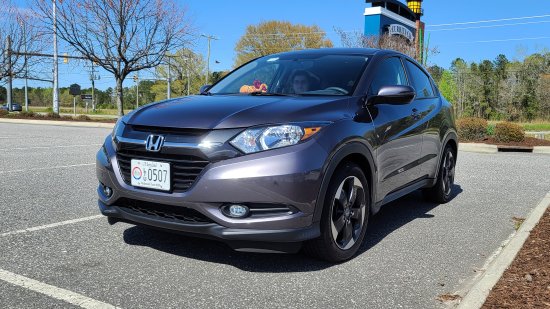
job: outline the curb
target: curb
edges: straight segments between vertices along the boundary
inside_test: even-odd
[[[69,121],[45,120],[23,119],[12,119],[0,118],[0,123],[4,123],[27,124],[49,125],[60,126],[81,127],[96,128],[108,128],[112,129],[114,127],[114,123],[103,123],[85,122]]]
[[[550,146],[534,146],[533,149],[533,153],[546,154],[550,154]]]
[[[520,227],[518,231],[513,234],[502,250],[488,266],[484,273],[478,280],[469,290],[457,307],[459,309],[481,308],[492,289],[502,276],[505,271],[514,260],[517,254],[523,246],[533,228],[537,225],[546,210],[550,205],[550,192],[548,192],[538,205],[534,208]]]
[[[482,153],[497,153],[499,148],[495,145],[486,144],[480,143],[459,143],[459,151],[473,152]]]
[[[505,146],[500,146],[488,144],[480,143],[459,143],[459,151],[471,152],[482,153],[495,153],[499,152],[499,148],[506,148]],[[541,154],[550,154],[550,146],[533,146],[532,149],[532,153]],[[522,147],[507,147],[509,148],[522,149]],[[524,148],[530,150],[531,148]]]

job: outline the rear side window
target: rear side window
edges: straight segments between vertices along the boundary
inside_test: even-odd
[[[378,94],[379,90],[384,86],[407,85],[406,75],[400,59],[396,57],[392,57],[386,59],[381,63],[377,69],[376,74],[371,84],[369,93],[374,94]]]
[[[423,98],[429,98],[434,97],[434,93],[429,77],[417,66],[411,62],[407,60],[406,64],[411,77],[411,83],[417,94],[416,98],[420,99]]]

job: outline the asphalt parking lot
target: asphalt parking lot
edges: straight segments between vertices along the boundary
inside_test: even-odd
[[[104,129],[0,123],[0,219],[0,308],[51,308],[110,304],[122,308],[173,307],[211,308],[218,307],[334,308],[349,307],[374,308],[438,308],[446,306],[435,300],[439,294],[456,292],[466,287],[487,259],[514,230],[513,217],[525,218],[550,189],[550,155],[505,153],[491,154],[459,153],[454,198],[448,205],[427,204],[415,193],[386,206],[370,223],[367,241],[357,257],[343,264],[332,265],[301,255],[256,254],[235,252],[219,242],[189,238],[121,223],[111,226],[99,214],[96,202],[95,153],[110,130]]]

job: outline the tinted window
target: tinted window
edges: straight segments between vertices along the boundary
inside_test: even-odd
[[[208,90],[212,94],[241,94],[245,95],[251,93],[302,95],[351,95],[363,73],[369,59],[367,56],[351,55],[332,55],[316,54],[291,53],[279,55],[267,56],[253,61],[234,71]]]
[[[370,91],[368,91],[372,94],[377,94],[381,87],[385,86],[402,85],[407,85],[406,76],[400,59],[396,57],[392,57],[384,60],[377,69],[376,75],[374,79],[371,84]]]
[[[426,98],[434,96],[433,89],[428,76],[417,66],[410,61],[406,61],[409,73],[410,73],[412,85],[415,90],[417,94],[417,98]]]

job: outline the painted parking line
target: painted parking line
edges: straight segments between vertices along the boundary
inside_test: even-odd
[[[16,150],[24,150],[43,149],[47,149],[64,148],[83,147],[97,147],[103,145],[101,144],[89,144],[85,145],[71,145],[51,146],[45,146],[25,147],[15,148],[13,147],[4,149],[0,149],[1,150],[7,151]]]
[[[1,269],[0,270],[0,280],[4,281],[17,286],[60,300],[84,308],[94,309],[105,308],[118,308],[113,305],[90,298],[81,294],[64,289],[26,277]]]
[[[82,222],[96,219],[101,218],[104,216],[102,215],[96,215],[92,216],[86,217],[81,218],[63,221],[50,224],[33,227],[25,229],[8,232],[2,233],[1,232],[0,237],[4,237],[19,234],[36,231],[52,228]]]
[[[56,169],[69,168],[73,167],[92,166],[96,164],[94,163],[88,163],[84,164],[80,164],[70,165],[58,166],[39,168],[22,169],[16,170],[4,171],[0,171],[0,174],[9,173],[21,172],[34,171],[43,170]]]

